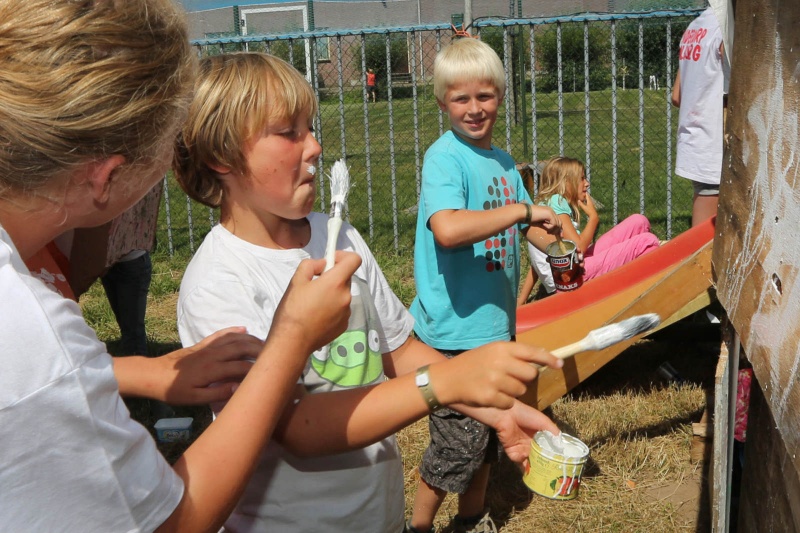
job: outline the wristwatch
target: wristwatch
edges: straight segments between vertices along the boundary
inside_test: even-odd
[[[431,412],[435,411],[441,408],[442,406],[439,402],[431,386],[428,364],[417,369],[416,373],[415,382]]]

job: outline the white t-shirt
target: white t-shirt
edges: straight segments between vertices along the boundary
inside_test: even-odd
[[[709,8],[691,23],[682,36],[679,53],[680,85],[680,101],[675,172],[678,176],[708,184],[720,184],[723,152],[723,93],[727,92],[729,70],[719,49],[724,39],[714,12]]]
[[[275,441],[269,443],[243,496],[225,527],[226,531],[245,532],[277,531],[284,532],[402,532],[404,523],[403,471],[398,448],[393,436],[362,449],[325,457],[302,459],[295,457]],[[302,249],[278,250],[264,248],[241,240],[219,225],[213,228],[195,254],[184,275],[178,303],[178,327],[182,343],[187,346],[224,327],[245,326],[250,334],[263,339],[267,336],[275,310],[300,262],[304,259],[323,257],[327,235],[327,215],[312,212],[308,218],[311,224],[311,241]],[[381,354],[399,348],[407,339],[413,329],[413,319],[392,291],[366,244],[354,228],[344,223],[336,249],[355,251],[363,261],[354,278],[350,323],[347,331],[329,346],[312,354],[301,379],[310,393],[346,389],[384,380]],[[358,347],[356,357],[346,348]]]
[[[160,454],[147,430],[132,419],[119,394],[111,359],[91,328],[86,324],[76,303],[61,296],[30,275],[8,234],[0,226],[0,352],[3,364],[0,374],[0,530],[17,532],[34,531],[128,532],[152,531],[169,517],[182,498],[183,483]]]
[[[547,255],[528,242],[527,245],[532,268],[533,268],[543,286],[545,287],[547,294],[551,294],[556,291],[555,284],[550,265],[547,259]]]

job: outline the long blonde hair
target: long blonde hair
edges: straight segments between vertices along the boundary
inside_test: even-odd
[[[208,57],[202,60],[195,86],[195,94],[186,122],[177,140],[173,167],[179,184],[190,197],[210,207],[218,207],[222,202],[225,188],[219,175],[212,167],[226,167],[240,176],[250,176],[245,152],[246,144],[273,121],[293,120],[301,116],[310,119],[317,113],[317,103],[313,90],[306,79],[292,66],[279,58],[267,54],[253,53],[231,53]]]
[[[539,203],[547,203],[556,193],[566,199],[572,211],[572,218],[576,223],[580,223],[580,210],[578,204],[578,192],[585,174],[585,168],[583,162],[572,158],[559,156],[549,160],[542,171],[539,183],[539,191],[535,201]]]
[[[0,166],[0,199],[7,200],[25,195],[51,196],[55,187],[82,165],[114,155],[123,155],[127,164],[148,164],[167,135],[175,134],[188,104],[195,63],[184,17],[172,0],[79,1],[25,0],[3,0],[0,4]]]

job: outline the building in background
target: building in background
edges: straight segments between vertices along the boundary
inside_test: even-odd
[[[391,86],[397,97],[409,88],[430,82],[433,62],[438,49],[450,39],[450,24],[460,30],[465,18],[477,22],[483,19],[552,17],[590,12],[599,13],[697,7],[705,2],[694,0],[442,0],[259,0],[180,0],[188,12],[191,39],[195,41],[264,37],[263,41],[228,47],[220,45],[219,50],[244,49],[270,52],[289,61],[315,83],[323,97],[328,88],[356,89],[364,86],[366,69],[373,68],[377,74],[379,95],[385,99],[387,86]],[[375,30],[367,35],[332,35],[347,30],[358,32]],[[502,35],[484,36],[502,48]],[[499,28],[483,29],[482,36],[486,32],[502,33]],[[415,35],[406,30],[413,27],[420,29]],[[440,36],[428,30],[442,28]],[[306,38],[311,31],[316,35],[313,39]],[[387,34],[386,28],[398,29]],[[285,38],[297,34],[295,39]]]
[[[179,0],[189,13],[191,39],[206,39],[224,36],[289,34],[312,30],[335,30],[400,27],[424,25],[459,23],[463,19],[467,2],[463,0],[314,0],[308,1],[286,0],[257,1],[239,0]],[[699,7],[707,3],[702,1],[680,0],[470,0],[472,18],[518,17],[523,18],[547,17],[589,12],[614,12]]]

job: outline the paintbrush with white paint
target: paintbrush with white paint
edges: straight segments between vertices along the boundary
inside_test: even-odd
[[[329,270],[333,267],[337,241],[341,227],[350,184],[349,171],[343,158],[333,164],[329,177],[331,188],[331,200],[330,217],[328,221],[328,233],[325,256],[326,262],[325,271]]]
[[[660,318],[658,314],[651,313],[632,317],[622,321],[595,329],[588,333],[582,340],[555,350],[551,351],[554,356],[561,359],[565,359],[585,351],[597,351],[655,328],[660,324]]]

